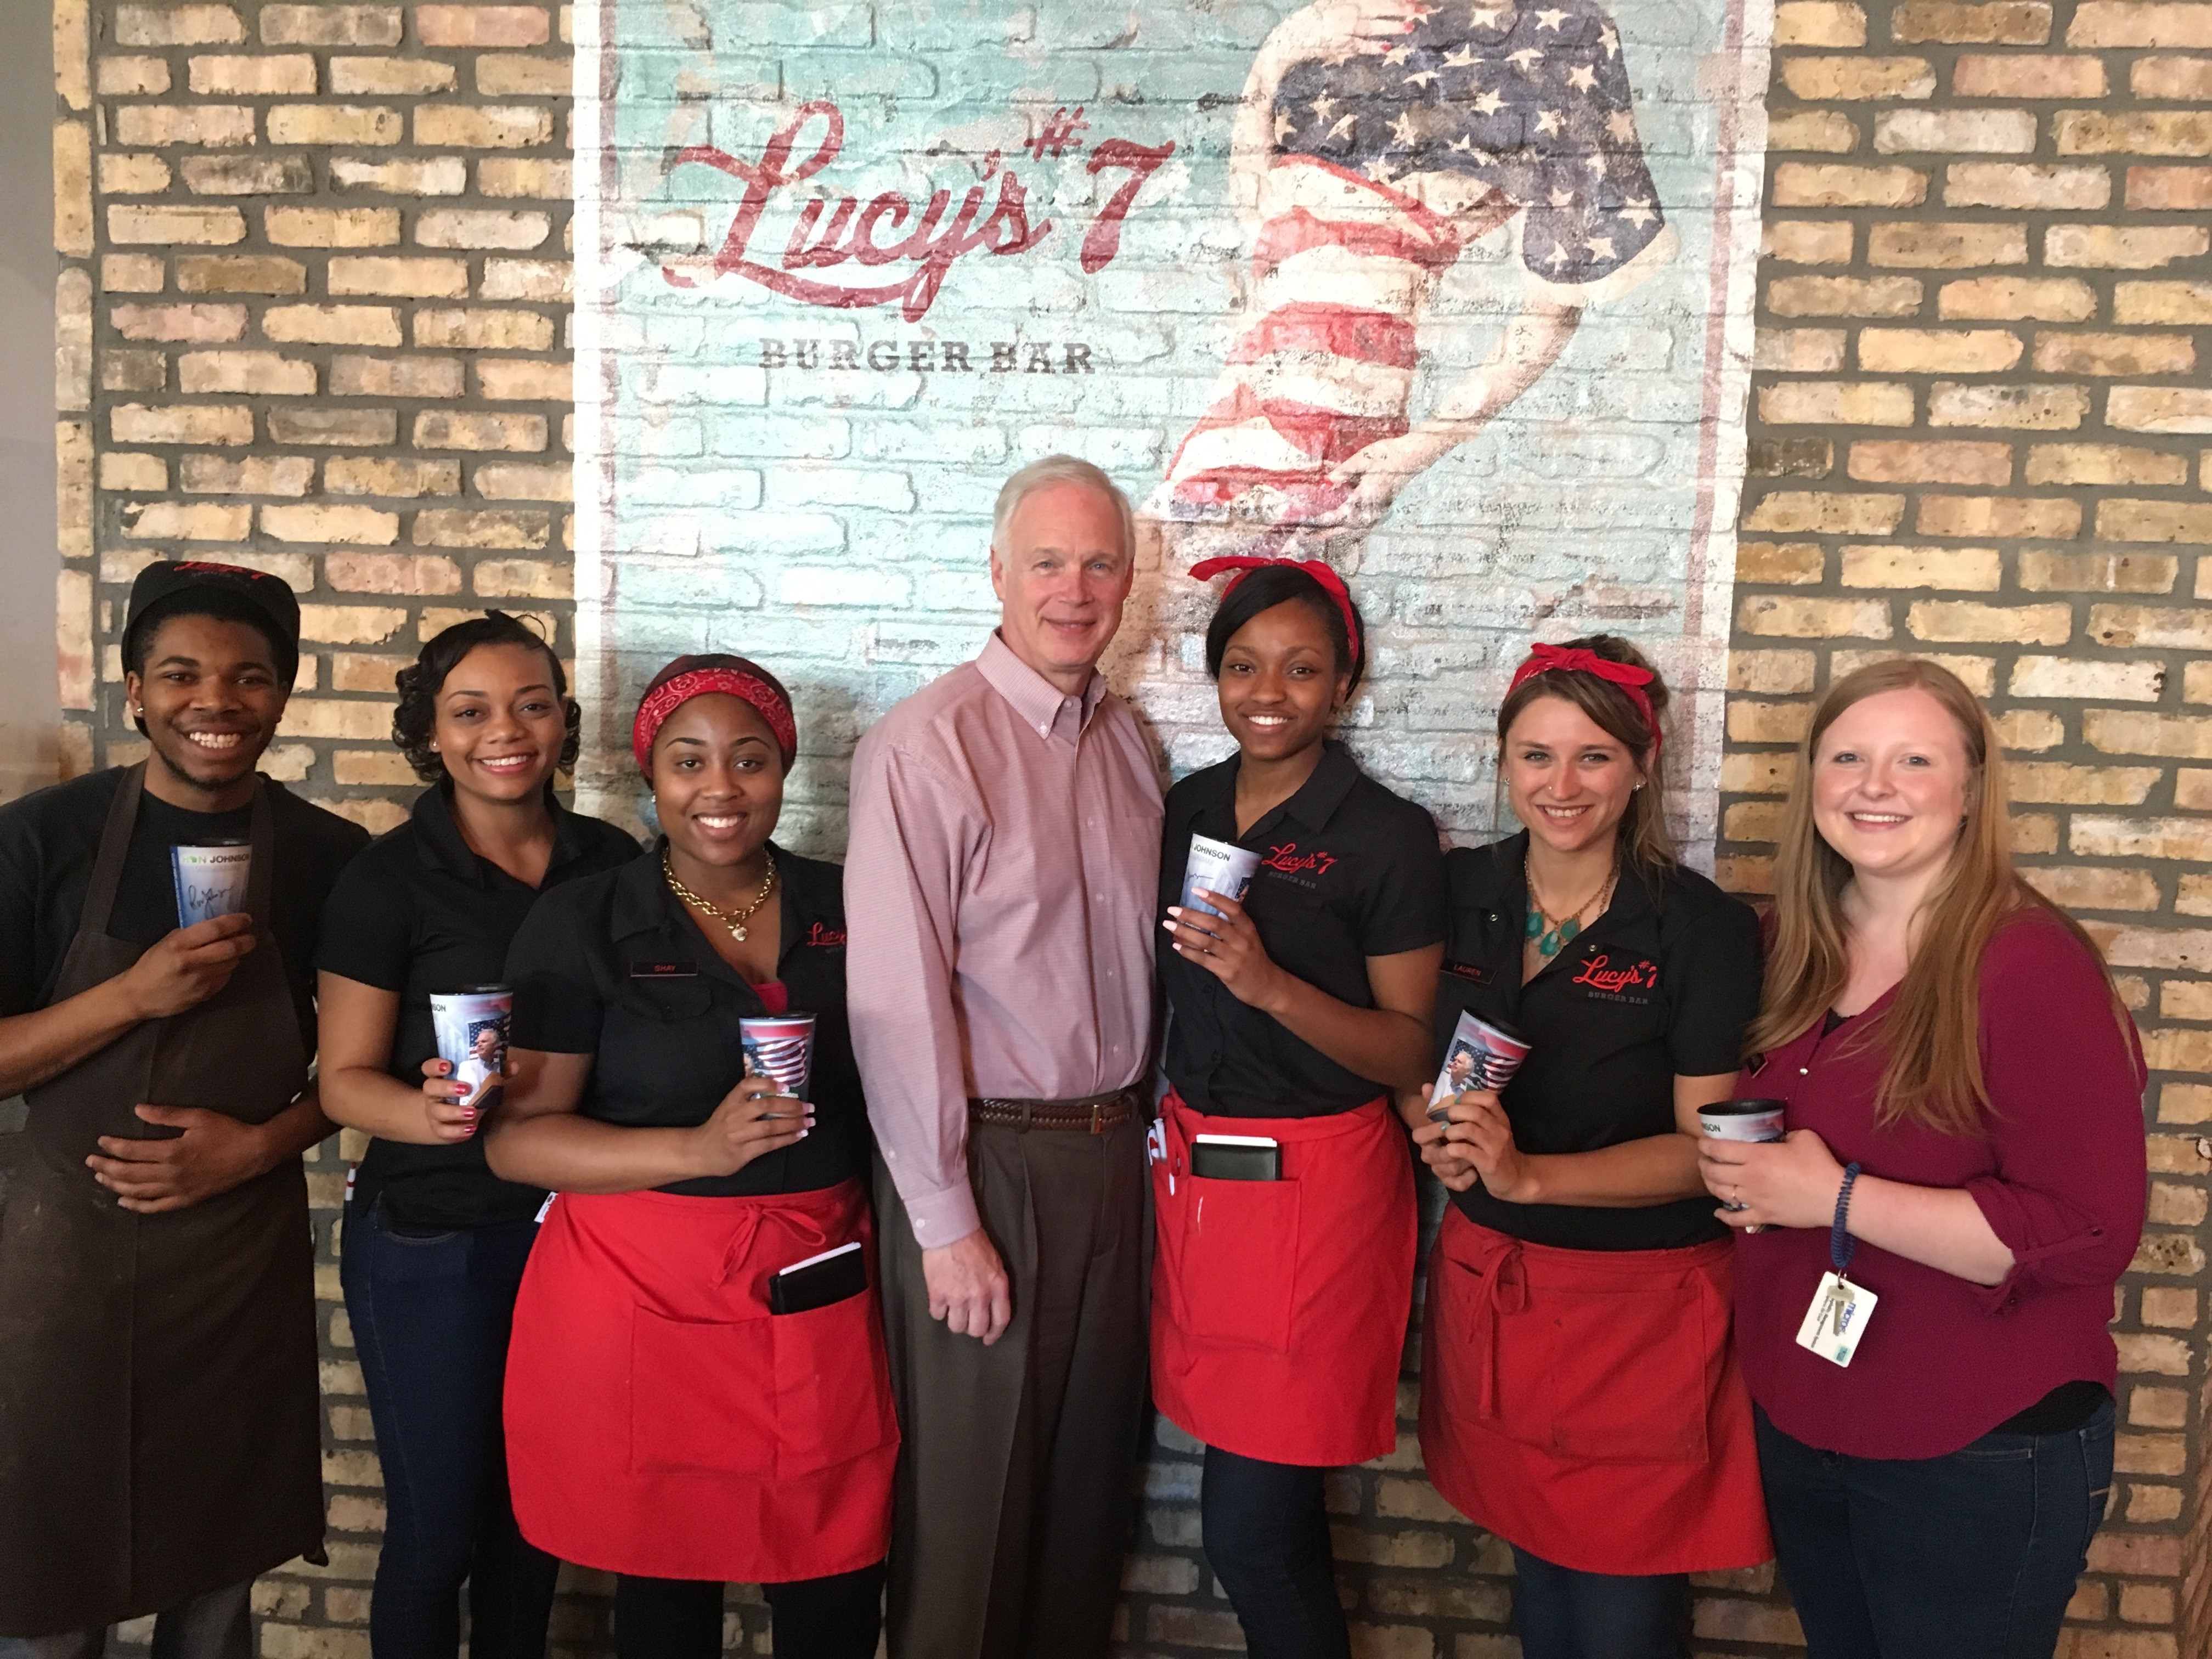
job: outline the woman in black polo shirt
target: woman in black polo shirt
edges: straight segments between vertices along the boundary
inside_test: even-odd
[[[394,739],[428,788],[415,802],[410,821],[377,841],[348,867],[328,899],[318,956],[322,1101],[331,1120],[373,1136],[350,1184],[340,1273],[382,1464],[386,1522],[370,1610],[371,1650],[381,1659],[426,1659],[458,1651],[460,1589],[468,1585],[472,1655],[542,1656],[557,1562],[522,1541],[508,1501],[499,1403],[512,1310],[544,1194],[497,1179],[485,1165],[477,1112],[438,1056],[429,995],[501,979],[508,944],[539,892],[635,859],[638,846],[623,830],[564,809],[551,793],[556,774],[574,765],[579,718],[557,657],[519,620],[495,611],[442,630],[399,675]]]
[[[1342,1659],[1350,1649],[1334,1583],[1322,1481],[1328,1468],[1380,1456],[1395,1446],[1395,1391],[1410,1303],[1417,1234],[1411,1159],[1388,1097],[1430,1074],[1427,1025],[1443,933],[1439,839],[1427,811],[1372,782],[1326,731],[1364,670],[1358,614],[1340,580],[1327,565],[1242,559],[1202,562],[1193,575],[1238,569],[1206,633],[1206,660],[1238,755],[1177,783],[1164,806],[1159,972],[1171,1009],[1164,1065],[1171,1085],[1152,1148],[1158,1237],[1152,1306],[1152,1389],[1163,1414],[1206,1444],[1202,1499],[1204,1547],[1257,1659]],[[1218,915],[1179,902],[1194,835],[1239,847],[1259,860],[1248,892],[1199,894]]]
[[[1423,1355],[1421,1443],[1431,1480],[1455,1506],[1515,1548],[1516,1617],[1527,1659],[1674,1659],[1685,1653],[1687,1573],[1750,1565],[1771,1558],[1745,1389],[1729,1336],[1730,1243],[1698,1176],[1696,1109],[1733,1092],[1743,1031],[1759,1009],[1760,963],[1753,912],[1674,860],[1663,817],[1659,763],[1666,688],[1626,640],[1601,635],[1534,649],[1500,708],[1501,778],[1523,835],[1447,856],[1449,930],[1436,996],[1437,1042],[1444,1051],[1463,1011],[1516,1030],[1532,1047],[1503,1094],[1466,1089],[1453,1097],[1445,1124],[1426,1121],[1427,1089],[1401,1100],[1425,1159],[1455,1195],[1430,1263]]]
[[[720,1654],[724,1581],[763,1583],[785,1659],[871,1659],[876,1650],[897,1433],[876,1297],[866,1177],[870,1134],[845,1018],[842,871],[771,844],[797,738],[788,695],[767,672],[738,657],[678,658],[647,689],[633,727],[633,750],[652,784],[664,840],[643,860],[550,895],[519,933],[508,960],[516,994],[507,1094],[488,1147],[495,1171],[556,1190],[517,1307],[505,1402],[515,1510],[526,1537],[561,1558],[617,1573],[617,1643],[623,1659],[690,1659]],[[811,1078],[803,1103],[757,1069],[741,1022],[787,1013],[814,1018]]]

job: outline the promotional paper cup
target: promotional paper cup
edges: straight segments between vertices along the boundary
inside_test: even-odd
[[[251,848],[244,842],[172,846],[170,852],[180,927],[243,911],[246,905],[251,866]]]
[[[478,985],[445,994],[431,994],[430,1000],[440,1057],[453,1066],[452,1080],[466,1086],[461,1103],[482,1109],[496,1099],[502,1082],[513,997],[512,988],[501,985]]]
[[[782,1093],[805,1101],[808,1097],[815,1018],[811,1013],[741,1018],[740,1029],[746,1075],[773,1078]]]
[[[1433,1089],[1428,1115],[1433,1121],[1443,1121],[1452,1098],[1466,1089],[1481,1089],[1494,1092],[1504,1090],[1528,1054],[1531,1045],[1524,1037],[1505,1027],[1463,1012],[1459,1018],[1447,1056]]]
[[[1702,1134],[1707,1137],[1743,1142],[1767,1142],[1782,1140],[1786,1133],[1786,1102],[1768,1098],[1746,1098],[1719,1102],[1698,1109]],[[1748,1206],[1723,1200],[1723,1207],[1739,1211]]]
[[[1185,909],[1194,908],[1208,915],[1220,915],[1218,909],[1195,896],[1201,890],[1219,893],[1241,902],[1261,860],[1258,854],[1203,836],[1192,836],[1180,902]]]

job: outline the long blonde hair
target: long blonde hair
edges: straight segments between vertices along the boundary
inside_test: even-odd
[[[1878,1024],[1889,1055],[1876,1095],[1877,1121],[1886,1126],[1905,1121],[1954,1134],[1981,1133],[1991,1107],[1979,1056],[1978,999],[1982,956],[2004,919],[2026,906],[2040,907],[2064,925],[2102,967],[2102,953],[2077,922],[2021,878],[2012,866],[2002,749],[1990,717],[1969,689],[1950,671],[1923,659],[1898,659],[1867,665],[1832,684],[1819,705],[1800,750],[1776,863],[1775,921],[1766,963],[1762,1012],[1746,1036],[1747,1053],[1772,1052],[1823,1019],[1846,983],[1850,968],[1841,902],[1852,867],[1818,832],[1814,816],[1814,768],[1822,736],[1847,708],[1869,697],[1903,690],[1923,690],[1942,706],[1959,728],[1969,765],[1965,819],[1947,868],[1927,901],[1911,958],[1891,1007]],[[2112,1006],[2124,1029],[2130,1019],[2114,991]]]

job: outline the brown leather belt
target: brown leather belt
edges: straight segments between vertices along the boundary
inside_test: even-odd
[[[972,1121],[1027,1129],[1105,1133],[1129,1121],[1136,1110],[1136,1090],[1133,1087],[1097,1097],[1053,1101],[997,1098],[970,1098],[967,1104]]]

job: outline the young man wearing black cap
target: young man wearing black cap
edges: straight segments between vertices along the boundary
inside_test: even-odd
[[[133,585],[122,643],[131,714],[151,746],[144,763],[90,775],[0,807],[0,1093],[27,1096],[28,1149],[0,1218],[0,1659],[76,1659],[100,1653],[111,1623],[153,1613],[162,1659],[248,1659],[252,1579],[289,1558],[319,1553],[323,1527],[311,1243],[301,1153],[331,1132],[310,1087],[314,936],[325,896],[366,832],[258,777],[255,768],[280,721],[298,666],[299,605],[283,580],[234,567],[179,562],[149,566]],[[174,848],[229,844],[248,853],[244,910],[181,927]]]

